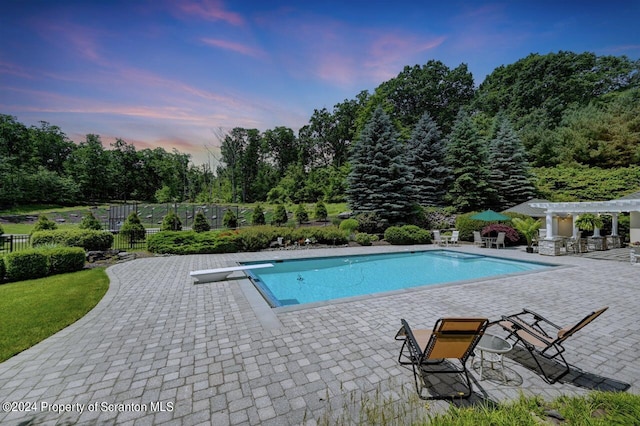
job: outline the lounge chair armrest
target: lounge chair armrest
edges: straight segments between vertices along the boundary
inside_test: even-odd
[[[536,324],[542,321],[543,322],[550,325],[558,330],[559,330],[563,327],[557,325],[549,320],[543,316],[535,312],[525,308],[523,312],[533,316]]]
[[[512,323],[513,330],[509,330],[503,326],[504,330],[512,332],[510,333],[515,335],[515,334],[520,331],[524,332],[536,338],[536,339],[546,341],[547,344],[551,344],[555,339],[555,337],[550,335],[536,323],[533,323],[538,327],[535,328],[525,322],[516,316],[503,316],[503,321]]]

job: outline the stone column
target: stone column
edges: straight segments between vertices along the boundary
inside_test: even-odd
[[[614,236],[618,236],[618,213],[612,213],[612,231],[611,235]]]
[[[572,213],[572,235],[574,239],[577,239],[578,237],[578,229],[576,225],[576,221],[578,217],[578,214],[576,213]]]

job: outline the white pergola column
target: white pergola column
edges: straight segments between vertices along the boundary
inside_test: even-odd
[[[612,213],[612,236],[618,236],[618,213]]]
[[[593,235],[593,237],[601,237],[600,230],[600,228],[594,226]],[[600,215],[598,212],[597,217],[600,217]]]
[[[578,237],[578,229],[576,225],[576,221],[578,217],[579,217],[577,213],[572,213],[572,237],[575,239],[579,238]]]
[[[544,239],[552,239],[553,237],[553,216],[551,212],[547,212],[546,215],[546,238]]]

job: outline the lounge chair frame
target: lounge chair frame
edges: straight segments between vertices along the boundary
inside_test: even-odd
[[[394,338],[404,341],[397,361],[402,365],[411,365],[413,370],[415,386],[419,397],[426,400],[441,399],[468,398],[472,393],[472,384],[466,366],[466,362],[470,356],[474,355],[474,349],[484,332],[488,324],[488,318],[442,318],[437,321],[432,330],[412,330],[406,320],[401,320],[402,326]],[[464,374],[466,392],[457,392],[451,395],[444,395],[426,396],[423,391],[427,388],[426,379],[429,375],[438,374],[453,374],[451,373]],[[422,342],[428,339],[423,349],[416,338],[416,334],[420,335]],[[439,368],[430,368],[437,364]]]
[[[506,339],[512,339],[523,346],[530,353],[543,377],[547,383],[553,384],[570,372],[570,367],[563,355],[565,351],[563,344],[568,338],[584,327],[609,308],[605,307],[589,314],[573,326],[561,327],[539,314],[526,308],[522,312],[504,317],[499,323],[509,334]],[[564,368],[558,373],[550,376],[540,363],[540,357],[553,361],[561,362]],[[532,318],[528,322],[522,317]]]

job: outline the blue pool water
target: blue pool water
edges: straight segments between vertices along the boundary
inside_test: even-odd
[[[459,281],[545,269],[554,265],[538,263],[514,261],[478,255],[442,250],[428,251],[318,258],[311,259],[275,260],[262,260],[258,262],[245,262],[245,264],[273,262],[274,267],[247,271],[252,280],[271,305],[275,307],[316,302],[435,284]]]

